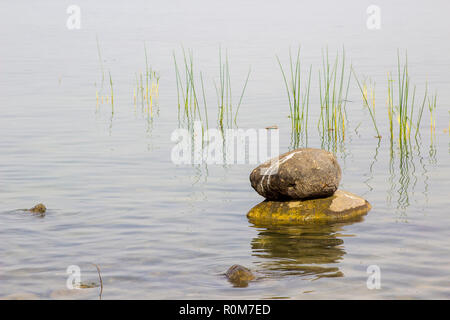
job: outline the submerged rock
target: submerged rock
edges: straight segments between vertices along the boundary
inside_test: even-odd
[[[225,274],[228,279],[234,286],[239,287],[246,287],[248,284],[248,282],[255,279],[255,277],[252,272],[248,269],[240,265],[234,265],[229,268]]]
[[[41,204],[38,204],[32,208],[28,210],[29,212],[37,214],[44,215],[46,211],[46,208],[44,204],[40,203]]]
[[[366,200],[347,191],[337,190],[331,197],[303,200],[279,201],[264,201],[255,206],[248,212],[247,216],[252,223],[269,223],[273,224],[280,223],[288,223],[296,224],[340,222],[354,220],[366,214],[371,208],[370,204]]]
[[[324,150],[309,148],[297,149],[279,156],[277,161],[274,159],[268,161],[254,169],[250,175],[251,186],[261,195],[269,200],[297,200],[301,199],[325,197],[330,196],[337,190],[341,177],[341,169],[334,154]]]

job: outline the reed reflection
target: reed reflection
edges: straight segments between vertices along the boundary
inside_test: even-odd
[[[435,147],[433,143],[430,144],[428,158],[428,165],[426,163],[426,158],[422,154],[420,144],[421,146],[420,135],[417,141],[418,146],[414,148],[410,147],[407,153],[398,148],[398,150],[391,148],[390,152],[389,169],[389,178],[388,180],[390,187],[387,193],[387,202],[403,215],[413,199],[417,198],[417,191],[424,196],[428,204],[429,175],[427,166],[435,166],[436,164],[433,151]],[[423,190],[416,190],[418,187],[423,186]]]

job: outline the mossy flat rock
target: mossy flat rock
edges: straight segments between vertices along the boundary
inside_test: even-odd
[[[347,191],[337,190],[331,197],[305,200],[277,201],[263,201],[251,209],[247,215],[250,221],[256,223],[260,222],[271,223],[303,224],[316,223],[344,222],[354,220],[366,214],[371,209],[371,205],[364,199]]]

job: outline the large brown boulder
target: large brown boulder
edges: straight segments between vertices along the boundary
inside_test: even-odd
[[[274,159],[268,161],[254,169],[250,175],[251,186],[261,195],[269,200],[296,200],[331,196],[338,188],[341,177],[341,170],[335,155],[325,150],[309,148],[297,149],[279,156],[278,161]]]

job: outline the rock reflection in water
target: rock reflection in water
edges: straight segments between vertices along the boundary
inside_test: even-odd
[[[345,254],[344,242],[342,238],[352,236],[347,234],[340,234],[344,226],[351,223],[341,224],[317,225],[261,225],[253,224],[253,227],[258,228],[258,236],[252,240],[251,244],[253,255],[259,258],[257,270],[266,277],[297,276],[312,276],[314,280],[324,277],[343,277],[344,275],[339,269],[338,265]]]

